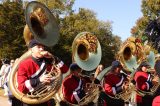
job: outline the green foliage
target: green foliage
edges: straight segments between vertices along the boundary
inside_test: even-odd
[[[71,5],[67,6],[65,6],[61,0],[47,0],[47,5],[50,9],[51,10],[60,10],[60,12],[57,12],[57,21],[59,21],[60,33],[59,41],[58,42],[54,47],[50,48],[49,49],[52,53],[60,58],[68,65],[72,62],[72,43],[77,34],[81,32],[90,32],[96,35],[101,45],[102,51],[102,56],[101,63],[105,65],[105,66],[109,66],[114,59],[115,55],[117,52],[121,43],[121,38],[112,34],[112,23],[108,21],[106,22],[97,20],[96,17],[96,13],[87,9],[81,8],[80,8],[78,13],[74,13],[72,10],[72,6],[74,2],[74,0],[73,1]],[[14,2],[5,2],[7,3],[0,4],[0,58],[7,57],[12,58],[16,58],[20,56],[24,53],[27,48],[24,41],[23,34],[24,25],[25,25],[24,11],[21,4]],[[41,0],[44,4],[46,0]],[[68,13],[69,14],[65,14],[63,13]]]
[[[118,50],[116,46],[119,46],[121,42],[121,40],[115,38],[117,37],[113,36],[112,31],[111,22],[105,22],[99,21],[96,19],[96,15],[94,12],[87,9],[80,8],[78,13],[73,13],[61,19],[60,28],[60,38],[59,43],[55,46],[54,47],[54,54],[59,55],[59,57],[63,57],[63,60],[70,64],[72,61],[72,43],[77,34],[81,32],[90,32],[94,34],[98,37],[100,44],[101,42],[102,54],[103,55],[102,58],[101,63],[106,65],[106,64],[110,65],[111,62],[114,58],[114,56],[117,51]],[[115,41],[119,41],[119,43],[115,43]],[[119,44],[119,45],[115,45],[115,44]],[[112,43],[112,47],[111,45]]]
[[[67,5],[65,0],[36,0],[44,4],[56,15],[65,14],[70,14],[68,13],[72,12],[72,7],[74,3],[74,0],[71,0],[71,2],[69,2],[69,5]]]
[[[22,54],[22,51],[24,51],[24,43],[23,36],[24,21],[25,23],[24,17],[24,13],[22,7],[22,5],[15,2],[6,2],[2,4],[0,4],[0,58],[6,57],[11,58],[16,58]]]
[[[133,28],[131,30],[132,35],[135,36],[139,37],[146,36],[144,32],[150,20],[154,20],[155,19],[159,16],[160,12],[160,0],[142,0],[141,10],[143,15],[142,17],[137,20],[136,25],[137,26],[133,26]]]

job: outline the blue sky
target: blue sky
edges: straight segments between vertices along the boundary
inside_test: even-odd
[[[74,10],[78,11],[79,6],[80,7],[87,8],[93,11],[97,14],[97,18],[100,20],[106,21],[108,20],[113,22],[112,26],[113,30],[113,34],[118,35],[122,38],[123,41],[128,38],[131,34],[130,32],[131,28],[135,25],[137,19],[141,17],[142,16],[141,7],[141,0],[75,0],[75,3],[73,7]]]

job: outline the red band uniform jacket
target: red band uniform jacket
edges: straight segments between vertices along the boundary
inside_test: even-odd
[[[150,87],[151,89],[153,85],[152,84],[151,80],[152,78],[150,73],[141,71],[138,71],[135,73],[134,80],[136,83],[136,89],[143,91],[150,91]],[[137,103],[141,103],[142,101],[142,97],[139,95],[136,96],[136,101]]]
[[[37,72],[42,69],[45,68],[45,71],[48,72],[51,70],[52,65],[52,61],[44,58],[40,59],[36,59],[32,57],[29,57],[29,58],[21,62],[19,65],[17,76],[18,86],[19,91],[23,93],[28,93],[30,91],[34,90],[34,86],[35,87],[40,83],[39,79],[38,74]],[[61,69],[62,73],[64,73],[68,71],[68,67],[61,61],[60,63],[59,61],[59,64],[56,65]]]
[[[64,80],[62,84],[62,91],[64,99],[68,101],[67,102],[74,104],[78,104],[78,102],[85,96],[84,85],[85,87],[86,83],[90,83],[90,79],[86,77],[87,78],[81,78],[77,77],[72,74],[70,75],[66,78]]]
[[[103,87],[106,94],[113,97],[117,94],[121,92],[122,92],[122,85],[125,80],[126,82],[126,76],[123,74],[116,75],[112,73],[108,73],[110,74],[105,75],[104,80]]]

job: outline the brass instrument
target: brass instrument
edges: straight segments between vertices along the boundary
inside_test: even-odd
[[[80,101],[78,104],[80,106],[88,105],[86,104],[92,101],[95,103],[97,103],[97,102],[99,95],[100,91],[99,90],[99,85],[95,84],[93,82],[91,83],[87,83],[86,85],[87,91],[85,92],[86,94]]]
[[[120,98],[124,100],[125,101],[129,101],[130,97],[131,99],[132,92],[136,89],[134,84],[131,82],[133,78],[134,74],[136,70],[140,64],[146,57],[144,49],[141,41],[140,40],[140,39],[133,37],[129,37],[122,45],[120,48],[119,52],[118,53],[117,59],[118,57],[118,59],[121,63],[124,69],[125,70],[131,72],[130,76],[130,80],[127,82],[129,85],[128,89],[125,90],[120,93],[115,95],[116,100],[117,99]]]
[[[102,53],[101,52],[101,47],[99,42],[96,36],[89,32],[82,32],[78,34],[75,38],[72,44],[72,47],[73,59],[83,70],[87,71],[91,71],[95,69],[99,64],[100,62]],[[86,93],[86,96],[82,98],[78,104],[78,105],[82,106],[85,105],[90,102],[94,100],[94,98],[96,102],[97,101],[99,93],[99,88],[96,84],[92,83],[88,83],[87,89],[88,89]]]
[[[128,82],[129,86],[128,89],[127,89],[124,91],[120,93],[115,95],[116,100],[117,99],[121,99],[125,101],[126,102],[128,102],[130,99],[134,90],[136,89],[134,85],[132,83]]]
[[[133,37],[129,37],[121,46],[118,53],[117,54],[116,58],[118,59],[116,60],[119,60],[123,67],[123,68],[122,72],[124,70],[129,73],[130,73],[130,79],[127,81],[128,85],[128,89],[123,90],[122,92],[117,94],[113,97],[109,96],[112,98],[117,99],[121,99],[125,101],[129,101],[131,97],[132,92],[135,90],[135,85],[131,83],[131,82],[133,78],[133,76],[137,68],[143,59],[147,58],[146,57],[144,50],[144,49],[140,40],[140,39]],[[109,67],[108,67],[101,72],[97,77],[97,79],[102,80],[105,74],[109,74],[107,73],[111,70],[111,66]]]
[[[146,58],[145,52],[141,42],[140,43],[140,39],[133,37],[129,37],[121,46],[117,55],[117,59],[120,60],[120,61],[122,65],[125,70],[130,72],[134,72],[136,68],[137,68],[142,61],[143,60]]]
[[[72,44],[73,61],[77,63],[79,67],[86,71],[91,71],[95,69],[98,66],[101,59],[101,55],[102,55],[101,51],[101,47],[99,42],[96,36],[89,32],[81,32],[83,33],[79,33],[75,38]],[[85,93],[87,94],[82,98],[78,104],[73,104],[69,102],[66,100],[65,99],[62,92],[62,89],[60,89],[59,93],[56,94],[55,99],[60,102],[60,101],[64,101],[68,103],[71,106],[83,106],[88,104],[89,102],[94,101],[96,103],[98,99],[99,93],[99,88],[97,84],[92,83],[88,83],[86,88],[88,89]]]
[[[78,34],[75,38],[72,44],[73,61],[75,61],[83,70],[87,71],[91,71],[93,70],[99,65],[101,58],[102,53],[101,52],[101,47],[99,42],[96,36],[89,32],[82,32]]]
[[[119,60],[122,65],[124,70],[130,73],[134,72],[132,73],[134,73],[137,67],[138,67],[142,60],[144,60],[146,57],[144,49],[142,45],[142,44],[138,38],[133,37],[129,37],[121,46],[116,56],[117,60]],[[111,66],[105,69],[99,74],[97,78],[100,80],[102,80],[103,76],[111,69]]]
[[[130,82],[132,81],[130,80],[132,79],[128,79],[122,83],[124,84],[124,83],[128,85],[128,88],[123,90],[123,91],[119,93],[114,95],[115,96],[107,95],[111,98],[116,99],[121,99],[125,101],[126,102],[128,102],[130,99],[133,91],[136,89],[134,84]],[[104,72],[104,73],[99,73],[102,74],[98,76],[97,79],[102,80],[103,85],[105,83],[103,78],[101,76],[105,73],[105,75],[108,74],[111,69],[111,65],[110,67],[108,67],[101,72],[105,71]],[[133,76],[133,73],[129,75],[126,73],[125,74],[126,76],[130,76],[130,78],[134,77]],[[121,73],[125,73],[122,71],[121,69]]]
[[[154,70],[156,71],[151,73],[152,80],[154,77],[158,77],[160,74],[160,58],[159,54],[155,55],[156,54],[152,51],[151,50],[147,60],[149,63],[151,67],[149,70],[155,69]],[[154,84],[152,88],[150,88],[150,91],[144,91],[137,89],[139,90],[136,90],[138,94],[142,96],[149,95],[154,95],[159,88],[160,84],[160,77],[157,82]]]
[[[58,40],[59,33],[59,29],[55,19],[51,12],[49,10],[46,6],[38,2],[34,1],[28,3],[25,13],[26,22],[27,24],[24,29],[24,36],[26,43],[26,45],[28,45],[31,39],[34,38],[43,44],[47,46],[53,46]],[[11,90],[13,95],[18,99],[28,104],[37,104],[45,102],[52,98],[53,96],[58,90],[62,81],[62,77],[60,69],[59,69],[53,61],[52,70],[47,75],[53,76],[52,77],[53,79],[50,84],[46,84],[42,83],[37,86],[34,91],[30,92],[26,94],[23,93],[18,90],[17,85],[16,76],[18,67],[20,62],[27,58],[31,56],[31,52],[29,49],[27,52],[22,55],[14,65],[11,72],[10,73],[9,84],[10,90]]]
[[[83,88],[85,92],[86,95],[82,98],[78,104],[78,106],[82,106],[86,105],[90,102],[93,101],[91,102],[97,103],[97,101],[99,96],[100,90],[99,92],[99,87],[100,85],[99,84],[95,84],[94,82],[94,78],[92,78],[90,77],[91,82],[90,83],[86,83]],[[80,77],[81,75],[82,81],[84,79],[85,80],[87,79],[85,78],[90,76],[86,76],[81,74]]]
[[[71,106],[83,106],[88,105],[88,103],[92,102],[97,103],[100,91],[99,90],[99,85],[98,84],[94,84],[94,82],[90,83],[87,83],[85,86],[85,96],[77,103],[79,104],[73,104],[65,100],[65,98],[62,99],[64,100]]]
[[[142,61],[146,60],[150,65],[153,70],[154,68],[158,67],[158,62],[157,60],[154,52],[148,44],[144,44],[144,45],[136,38],[130,37],[132,38],[127,39],[128,41],[123,45],[125,46],[121,45],[125,48],[121,48],[121,49],[118,54],[118,58],[122,64],[125,70],[127,70],[131,72],[131,76],[130,74],[131,80],[128,82],[130,83],[132,87],[128,87],[128,90],[126,90],[118,97],[126,98],[127,98],[127,97],[123,96],[125,95],[128,95],[128,101],[130,97],[128,94],[129,94],[135,91],[142,96],[147,95],[153,95],[157,90],[159,86],[160,82],[160,81],[155,85],[151,88],[150,92],[140,91],[142,90],[138,90],[134,87],[136,86],[132,84],[131,81],[133,78],[133,74],[134,76],[135,71],[138,67]],[[155,70],[157,71],[160,69],[158,68]],[[152,76],[155,77],[155,75]],[[124,94],[124,95],[122,94],[125,93]],[[129,91],[131,92],[128,92]]]

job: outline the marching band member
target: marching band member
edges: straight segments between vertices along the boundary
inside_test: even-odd
[[[152,77],[150,72],[148,72],[148,69],[150,69],[150,66],[148,62],[144,61],[143,61],[137,69],[137,70],[134,76],[134,80],[136,85],[136,89],[139,90],[148,92],[146,91],[150,91],[150,88],[152,88],[154,83],[158,82],[158,76],[153,78],[154,77]],[[147,95],[146,95],[143,97],[138,94],[136,96],[136,100],[137,106],[151,106],[152,104],[153,96]]]
[[[153,100],[152,105],[153,106],[160,106],[160,96],[156,96]]]
[[[112,63],[112,67],[110,71],[104,76],[103,86],[104,92],[101,92],[100,97],[102,98],[104,105],[104,106],[108,105],[106,106],[124,106],[124,101],[120,99],[114,99],[114,96],[119,93],[128,88],[128,84],[124,82],[128,81],[127,80],[127,76],[124,74],[119,72],[123,69],[121,68],[123,68],[120,62],[116,60],[117,61],[113,61]]]
[[[83,97],[85,96],[85,84],[88,82],[90,82],[90,79],[87,79],[90,77],[82,78],[84,77],[80,75],[82,70],[76,63],[72,63],[70,66],[70,68],[71,74],[63,80],[62,85],[62,92],[65,100],[72,104],[78,104]]]
[[[52,54],[47,51],[45,51],[45,46],[36,40],[34,39],[32,39],[29,44],[29,48],[31,51],[32,52],[31,57],[28,58],[22,61],[19,65],[17,76],[18,88],[19,91],[25,94],[29,92],[30,91],[34,90],[34,86],[35,87],[40,83],[50,83],[52,79],[52,77],[42,73],[46,72],[45,71],[49,72],[51,70],[53,58]],[[58,61],[60,62],[56,65],[61,69],[62,73],[63,73],[68,71],[68,67],[61,61]],[[34,105],[30,105],[23,103],[22,102],[23,106],[49,106],[51,101],[47,101],[47,102],[40,104]]]

